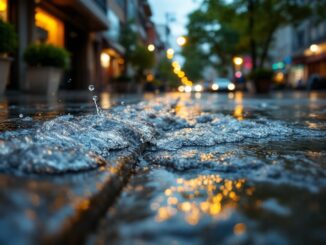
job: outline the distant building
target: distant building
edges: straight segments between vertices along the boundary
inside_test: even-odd
[[[274,44],[270,54],[273,69],[283,74],[287,81],[289,86],[294,87],[306,87],[309,79],[314,76],[326,77],[326,20],[317,22],[313,17],[311,17],[296,26],[287,26],[280,29],[274,34]]]

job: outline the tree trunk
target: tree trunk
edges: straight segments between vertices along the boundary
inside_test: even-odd
[[[274,30],[271,30],[268,36],[266,41],[265,41],[262,54],[260,58],[260,61],[259,68],[263,68],[264,64],[268,54],[269,49],[272,39],[274,32]]]
[[[255,11],[254,0],[248,0],[248,4],[249,20],[249,29],[250,45],[251,53],[252,65],[252,69],[253,71],[256,70],[257,57],[256,48],[256,42],[254,38],[254,13]]]

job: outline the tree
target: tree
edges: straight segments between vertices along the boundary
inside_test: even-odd
[[[250,54],[254,70],[263,67],[267,59],[269,50],[272,43],[274,34],[279,28],[291,24],[295,25],[311,14],[313,10],[314,5],[308,4],[299,4],[298,1],[288,0],[235,0],[231,1],[221,0],[205,0],[201,7],[190,15],[190,20],[188,26],[188,32],[189,38],[198,46],[208,44],[210,54],[217,54],[221,63],[231,65],[233,55]]]
[[[132,28],[134,21],[130,20],[122,27],[120,35],[120,42],[125,49],[125,59],[124,78],[127,78],[127,68],[130,64],[136,71],[135,76],[135,80],[141,82],[145,75],[145,71],[154,67],[155,63],[155,56],[153,52],[149,52],[146,47],[142,44],[138,35]]]
[[[136,77],[135,77],[137,81],[143,81],[143,79],[145,75],[145,71],[154,67],[155,63],[155,56],[153,52],[148,51],[146,47],[145,46],[141,44],[137,44],[134,51],[130,54],[129,60],[132,65],[136,70]]]
[[[170,87],[177,87],[179,84],[178,80],[175,74],[173,73],[171,61],[165,57],[162,57],[158,63],[157,66],[157,74],[156,74],[158,79],[165,83]]]
[[[182,49],[182,53],[184,57],[186,57],[185,61],[183,65],[183,69],[187,76],[190,80],[195,81],[200,80],[202,77],[202,73],[208,61],[207,62],[208,58],[207,55],[204,54],[204,52],[190,42],[188,40],[188,44]]]

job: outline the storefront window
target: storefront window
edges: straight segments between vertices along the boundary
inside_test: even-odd
[[[111,25],[109,30],[108,31],[109,36],[115,41],[117,41],[119,40],[120,28],[120,21],[118,17],[112,10],[108,10],[108,13],[107,13],[110,24]]]
[[[8,0],[0,0],[0,18],[5,21],[9,20],[8,19]]]
[[[35,23],[37,30],[37,40],[42,43],[46,43],[55,45],[56,46],[63,47],[64,45],[64,23],[52,15],[43,10],[39,8],[36,9],[35,19]]]

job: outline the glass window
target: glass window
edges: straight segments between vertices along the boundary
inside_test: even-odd
[[[39,8],[36,8],[35,21],[36,29],[37,41],[41,42],[42,43],[47,43],[52,44],[56,46],[63,47],[64,45],[64,26],[63,22],[47,12]]]
[[[8,0],[0,0],[0,18],[4,20],[5,21],[9,20],[8,19]]]
[[[120,22],[119,18],[112,10],[108,10],[108,17],[110,25],[110,27],[108,31],[109,35],[113,40],[117,41],[119,40],[120,28]]]

